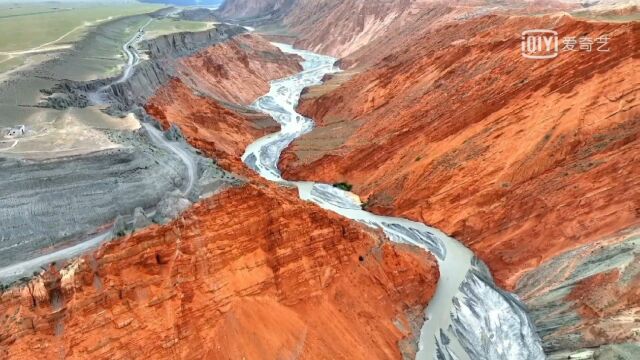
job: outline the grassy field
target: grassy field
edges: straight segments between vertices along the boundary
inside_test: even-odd
[[[85,33],[87,26],[95,25],[103,21],[130,15],[146,13],[162,8],[162,5],[133,3],[127,4],[106,5],[107,3],[96,4],[80,3],[39,3],[17,4],[0,3],[0,52],[18,52],[40,47],[45,47],[61,43],[77,40]]]
[[[126,62],[126,57],[122,50],[122,45],[134,36],[140,27],[147,23],[150,17],[141,15],[121,18],[101,25],[90,32],[86,37],[75,44],[73,55],[63,57],[61,62],[57,63],[53,69],[58,77],[81,81],[117,75]]]
[[[0,74],[11,69],[19,66],[23,64],[25,59],[21,56],[13,57],[2,55],[0,55]]]
[[[178,32],[193,32],[202,31],[213,28],[215,25],[210,22],[191,21],[175,19],[163,19],[161,20],[155,21],[146,28],[147,33],[146,38],[151,39],[163,35]]]
[[[607,15],[595,14],[588,11],[577,11],[571,14],[578,18],[589,20],[601,21],[606,22],[613,22],[620,23],[636,21],[640,21],[640,12],[632,13],[633,14],[619,15],[609,14]]]

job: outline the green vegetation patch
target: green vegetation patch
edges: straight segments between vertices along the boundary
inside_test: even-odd
[[[333,184],[333,186],[339,189],[346,191],[351,191],[353,187],[354,186],[350,184],[345,182],[339,182],[341,183],[337,183]]]
[[[52,3],[22,4],[10,3],[0,5],[0,52],[8,52],[23,51],[43,46],[48,46],[77,40],[85,33],[87,28],[102,22],[126,16],[148,13],[164,7],[159,5],[132,3],[114,5],[78,3]]]

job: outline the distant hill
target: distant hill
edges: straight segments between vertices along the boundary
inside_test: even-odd
[[[206,6],[219,6],[224,0],[140,0],[141,2],[150,3],[154,3],[169,4],[181,6],[191,6],[195,5]]]

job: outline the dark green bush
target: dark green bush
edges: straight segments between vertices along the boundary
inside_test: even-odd
[[[335,187],[342,190],[347,191],[352,191],[350,190],[354,187],[350,184],[345,182],[341,182],[333,185]]]

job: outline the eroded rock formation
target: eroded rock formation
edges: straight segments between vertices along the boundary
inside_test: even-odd
[[[168,82],[185,81],[193,87],[180,94],[198,99],[194,91],[221,99],[246,104],[267,90],[269,81],[299,71],[298,59],[284,54],[261,37],[249,34],[242,27],[221,25],[214,29],[202,32],[170,34],[143,42],[140,47],[150,58],[137,65],[130,79],[107,86],[113,79],[86,81],[62,81],[52,90],[43,92],[51,95],[45,103],[55,108],[84,107],[90,105],[90,99],[100,98],[109,104],[109,112],[121,115],[127,115],[126,119],[111,119],[115,123],[133,122],[132,129],[103,131],[113,144],[113,149],[103,150],[96,148],[92,153],[66,157],[53,153],[58,159],[33,161],[18,159],[0,160],[0,187],[4,190],[0,198],[0,215],[3,225],[0,229],[0,269],[39,256],[62,243],[66,245],[78,243],[106,230],[120,214],[129,219],[136,208],[152,209],[158,206],[172,214],[176,212],[174,192],[180,192],[188,182],[187,169],[179,157],[154,143],[144,131],[135,131],[138,122],[129,111],[134,110],[140,118],[146,118],[139,107]],[[252,131],[244,119],[229,117],[226,124],[215,128],[220,137],[229,136],[231,142],[240,141],[214,153],[224,162],[224,156],[239,157],[243,145],[264,134],[274,124],[263,117],[254,117],[258,131]],[[195,190],[185,197],[197,197],[202,194],[214,192],[236,181],[208,159],[191,154],[198,169]],[[182,107],[211,122],[211,108],[190,107],[193,103],[184,100]],[[51,126],[74,130],[76,125],[71,119]],[[10,278],[1,277],[3,282],[10,282],[33,271]],[[47,155],[48,151],[38,148],[28,153]],[[168,116],[180,117],[180,113],[174,112]],[[80,141],[87,134],[76,136]],[[66,109],[70,114],[76,109]],[[94,92],[103,89],[99,95]],[[214,103],[212,107],[222,108]],[[102,133],[102,129],[93,130]]]
[[[434,225],[463,241],[489,265],[498,283],[523,295],[543,338],[546,352],[558,359],[583,350],[598,357],[638,353],[638,349],[624,343],[638,342],[640,336],[632,327],[638,316],[636,303],[627,300],[636,293],[635,270],[607,266],[607,251],[615,253],[622,245],[603,252],[582,254],[583,269],[574,273],[568,270],[550,283],[544,269],[556,269],[571,259],[575,248],[595,246],[634,229],[640,224],[637,168],[639,123],[637,67],[639,63],[638,22],[617,24],[576,20],[565,14],[535,18],[487,14],[409,36],[409,51],[391,51],[369,68],[339,74],[324,85],[307,91],[299,109],[321,124],[315,131],[295,142],[285,154],[281,163],[285,178],[352,184],[355,192],[368,199],[367,208],[371,211],[408,217]],[[562,36],[608,37],[607,51],[563,51],[552,61],[531,62],[520,55],[520,31],[535,28],[553,28]],[[633,254],[638,254],[637,243],[627,241],[623,247]],[[540,291],[525,292],[532,287]]]
[[[584,348],[598,360],[603,353],[615,354],[623,359],[634,359],[640,351],[638,340],[637,320],[640,313],[640,237],[636,228],[565,253],[550,260],[527,274],[518,281],[516,292],[526,301],[539,329],[548,352],[558,352],[558,358],[570,355],[570,349]]]
[[[182,59],[177,67],[178,76],[192,88],[203,94],[225,102],[244,105],[249,105],[258,97],[268,92],[270,80],[284,77],[302,69],[296,56],[286,55],[262,37],[253,35],[236,36],[231,40],[208,48],[194,55]]]
[[[189,142],[209,156],[215,157],[216,161],[225,168],[238,172],[243,172],[244,165],[239,161],[247,145],[262,136],[277,129],[277,123],[271,119],[254,113],[241,114],[223,106],[211,98],[196,95],[191,88],[185,85],[182,81],[175,79],[159,90],[146,106],[147,112],[162,123],[163,127],[167,129],[173,124],[179,126],[182,132]]]
[[[488,16],[438,30],[438,37],[427,35],[413,47],[413,52],[395,53],[370,70],[356,75],[325,95],[321,89],[309,93],[299,109],[318,121],[322,128],[294,144],[280,165],[288,177],[312,179],[330,183],[345,181],[355,185],[354,189],[369,200],[368,207],[379,212],[399,214],[435,225],[465,242],[489,265],[498,281],[510,287],[520,273],[563,251],[638,224],[637,181],[633,175],[638,149],[638,107],[637,92],[640,86],[634,75],[640,53],[632,44],[638,40],[638,24],[611,24],[577,21],[569,17],[523,18],[518,17]],[[532,62],[520,56],[519,28],[544,28],[554,24],[560,34],[586,34],[594,38],[606,33],[610,36],[610,52],[565,52],[551,62]]]
[[[278,37],[283,36],[298,47],[338,57],[343,59],[343,68],[372,65],[394,50],[400,51],[410,49],[412,41],[417,39],[415,35],[447,25],[491,13],[527,14],[553,12],[577,8],[578,4],[556,0],[532,1],[511,0],[507,1],[473,0],[444,1],[438,0],[240,0],[227,0],[218,11],[219,16],[248,24],[257,26],[261,32]]]
[[[220,167],[243,174],[250,182],[200,201],[170,224],[151,226],[114,241],[60,269],[56,264],[35,279],[6,290],[0,297],[0,358],[148,358],[223,359],[300,357],[307,358],[394,358],[414,358],[426,304],[434,293],[439,275],[434,257],[416,248],[391,244],[380,234],[298,199],[293,190],[272,185],[253,176],[239,160],[246,144],[275,129],[274,122],[241,106],[252,101],[272,78],[298,71],[299,65],[292,59],[270,51],[264,40],[248,37],[226,44],[220,44],[184,59],[176,67],[179,75],[162,86],[145,106],[148,113],[159,120],[172,140],[183,138],[203,153],[214,158]],[[223,106],[218,100],[241,102]],[[149,223],[138,215],[138,223]]]
[[[14,288],[2,294],[0,305],[0,353],[3,358],[148,358],[152,359],[183,358],[202,359],[303,357],[308,358],[339,358],[347,354],[352,358],[398,358],[416,351],[412,340],[420,326],[424,306],[433,293],[438,276],[434,258],[411,247],[389,245],[380,236],[295,198],[295,194],[262,184],[233,189],[197,204],[180,219],[165,226],[155,226],[104,246],[94,254],[83,257],[61,271],[55,269],[19,288]]]

